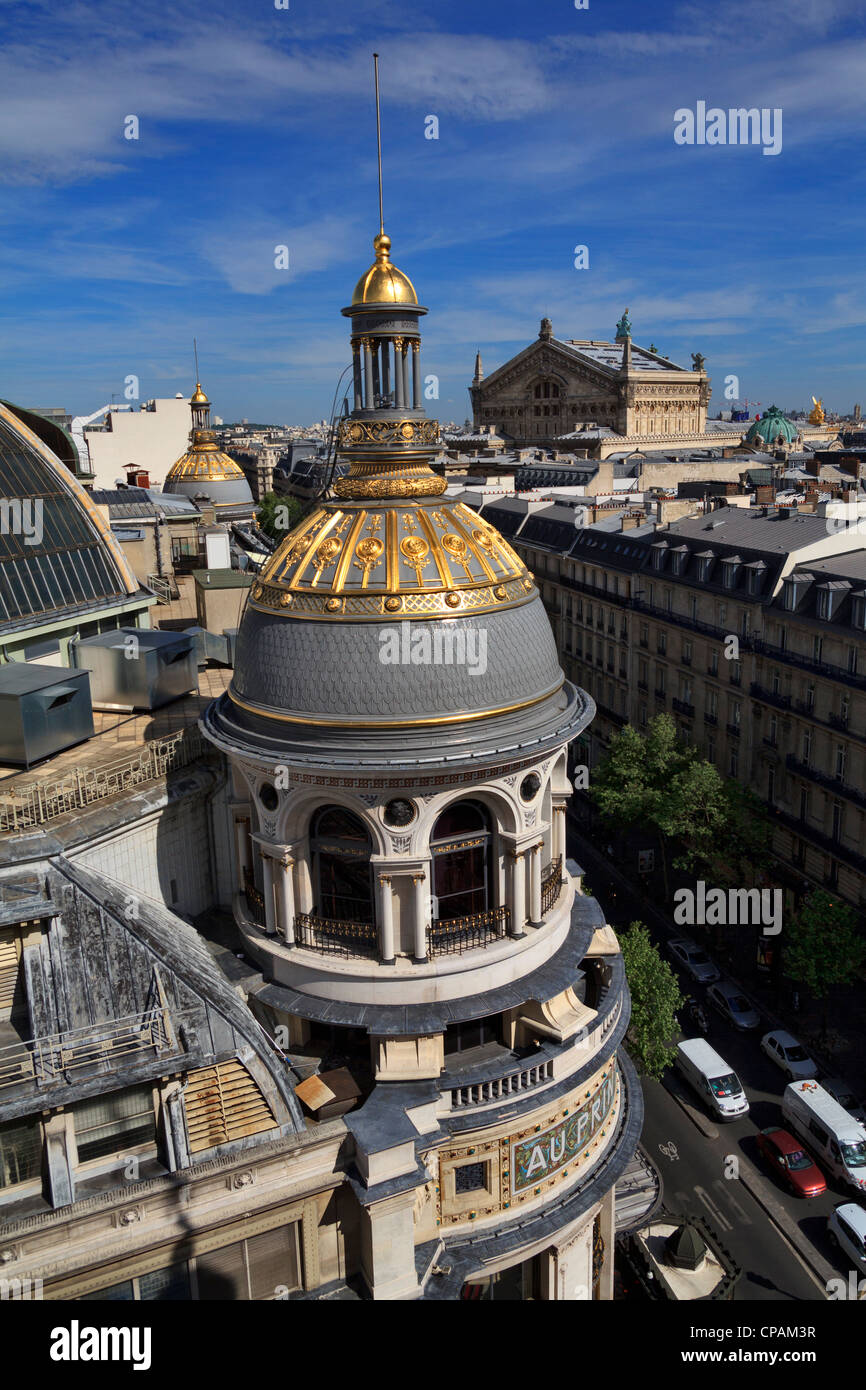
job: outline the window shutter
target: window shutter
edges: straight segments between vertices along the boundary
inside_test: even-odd
[[[260,1234],[246,1240],[251,1298],[255,1300],[265,1300],[274,1298],[277,1288],[282,1285],[291,1290],[299,1288],[299,1274],[297,1248],[297,1226],[293,1224]]]
[[[249,1301],[249,1296],[243,1246],[242,1241],[196,1257],[196,1268],[199,1300],[224,1301]]]
[[[8,1021],[24,1007],[23,992],[18,991],[22,945],[20,929],[0,931],[0,1021]]]
[[[240,1138],[261,1133],[275,1127],[276,1121],[256,1082],[243,1065],[235,1060],[189,1073],[185,1099],[190,1152],[195,1153]]]

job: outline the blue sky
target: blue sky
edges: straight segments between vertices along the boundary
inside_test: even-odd
[[[610,338],[626,304],[636,340],[688,365],[691,351],[705,354],[718,410],[725,376],[737,374],[742,398],[794,407],[814,394],[839,411],[866,400],[863,131],[866,124],[866,11],[861,0],[745,0],[658,4],[597,0],[578,12],[571,0],[427,0],[294,0],[282,11],[270,0],[209,0],[209,4],[0,0],[0,396],[28,405],[63,405],[74,413],[95,410],[136,373],[144,399],[192,389],[192,335],[198,335],[202,380],[222,417],[306,423],[328,413],[337,377],[349,359],[347,323],[339,313],[370,260],[378,220],[370,53],[381,54],[386,219],[395,262],[409,273],[430,313],[424,323],[424,369],[441,377],[440,419],[464,419],[476,348],[489,371],[535,337],[542,314],[551,316],[557,336]],[[677,146],[673,112],[697,104],[783,108],[783,148],[774,158],[754,146]],[[276,244],[290,246],[290,270],[274,269]],[[572,267],[577,244],[589,246],[589,270]],[[140,121],[139,140],[124,140],[124,117]],[[426,116],[439,117],[439,140],[424,139]]]

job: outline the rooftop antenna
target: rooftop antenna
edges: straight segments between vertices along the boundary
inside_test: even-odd
[[[374,53],[373,57],[374,63],[375,94],[376,100],[377,147],[378,155],[378,178],[380,221],[380,235],[384,235],[383,195],[382,178],[382,162],[381,129],[379,83],[378,54]]]
[[[194,352],[195,364],[196,382],[200,381],[199,380],[199,372],[197,352],[197,342],[194,336]]]

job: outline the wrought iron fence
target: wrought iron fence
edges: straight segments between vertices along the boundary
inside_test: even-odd
[[[379,954],[378,933],[375,923],[325,918],[309,913],[298,913],[295,917],[295,929],[296,941],[301,946],[327,954],[338,955],[348,958],[360,957],[377,959]]]
[[[462,952],[487,946],[506,934],[510,917],[509,907],[503,906],[482,913],[445,920],[434,921],[430,927],[428,937],[430,954],[434,956]]]
[[[174,770],[190,765],[210,749],[196,728],[187,728],[147,743],[132,754],[99,767],[74,769],[60,778],[25,784],[0,785],[0,833],[9,833],[35,827],[146,783],[158,780]]]
[[[542,918],[545,918],[556,902],[560,892],[562,873],[562,856],[557,856],[542,872],[541,888],[542,904]]]

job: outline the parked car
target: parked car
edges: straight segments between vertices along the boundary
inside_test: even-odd
[[[777,1176],[798,1196],[810,1198],[826,1193],[826,1180],[821,1171],[799,1141],[786,1130],[772,1126],[758,1134],[757,1145],[760,1153],[768,1162]]]
[[[861,1272],[866,1272],[866,1209],[857,1203],[849,1202],[838,1205],[828,1220],[828,1233],[831,1240]]]
[[[861,1193],[866,1192],[866,1130],[813,1079],[788,1082],[782,1096],[782,1115],[791,1129],[820,1160],[827,1173]]]
[[[855,1119],[860,1123],[866,1125],[866,1108],[860,1098],[842,1077],[820,1077],[821,1086]]]
[[[784,1071],[789,1080],[811,1079],[818,1075],[818,1066],[794,1036],[783,1029],[769,1031],[762,1039],[761,1044],[762,1049],[771,1060]]]
[[[679,966],[698,983],[705,984],[717,981],[720,977],[720,971],[699,945],[688,938],[675,938],[668,943],[669,952]]]
[[[760,1016],[734,983],[723,981],[710,986],[706,994],[707,1002],[729,1022],[739,1029],[745,1031],[757,1028],[760,1023]]]

